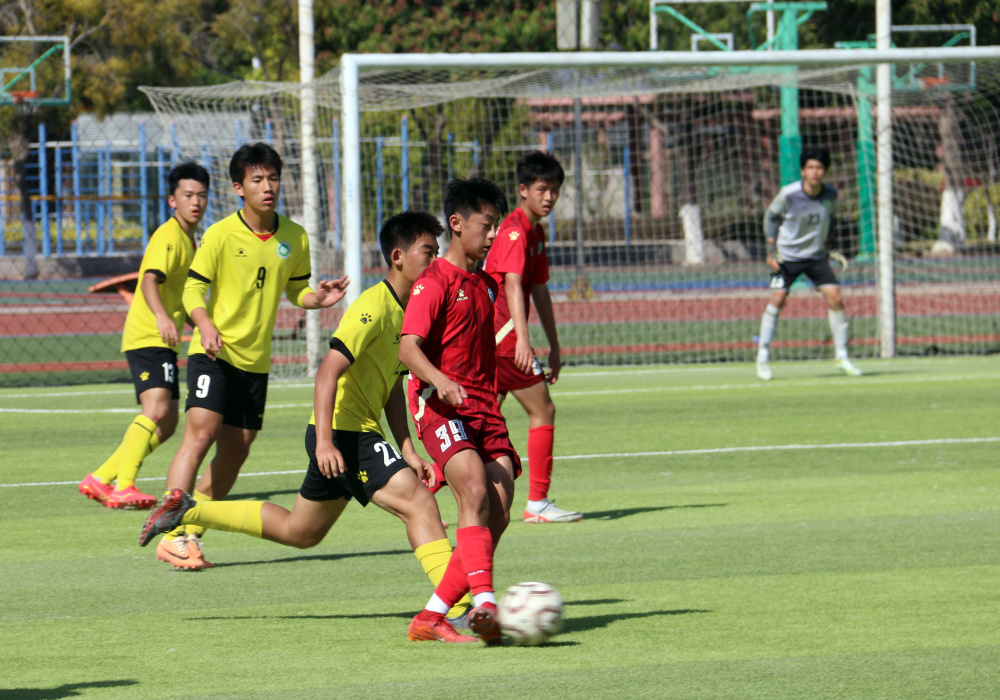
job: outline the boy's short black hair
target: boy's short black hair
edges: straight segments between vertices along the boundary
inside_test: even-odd
[[[168,174],[168,195],[175,195],[181,181],[189,179],[194,180],[204,185],[207,190],[210,186],[210,174],[204,167],[192,161],[177,164]]]
[[[516,174],[519,184],[530,188],[538,180],[555,183],[561,187],[564,181],[565,173],[559,161],[551,154],[541,151],[532,151],[522,156],[516,164]]]
[[[501,189],[495,183],[483,178],[473,178],[469,179],[457,178],[447,183],[444,204],[444,213],[446,221],[450,220],[451,215],[457,213],[466,218],[475,213],[483,213],[483,207],[491,207],[495,209],[501,218],[508,213],[508,205],[506,197]]]
[[[232,182],[242,184],[248,168],[258,166],[273,167],[280,177],[282,170],[282,160],[279,154],[268,144],[261,142],[257,142],[253,144],[245,144],[238,149],[231,159],[229,170]]]
[[[444,234],[444,228],[435,216],[425,212],[407,211],[389,218],[383,225],[379,234],[380,249],[387,265],[392,265],[391,254],[394,249],[408,250],[418,239],[422,234],[428,234],[436,238]]]
[[[803,149],[800,158],[800,169],[805,167],[808,160],[817,160],[822,164],[825,170],[828,170],[830,165],[830,155],[828,150],[823,147],[814,146]]]

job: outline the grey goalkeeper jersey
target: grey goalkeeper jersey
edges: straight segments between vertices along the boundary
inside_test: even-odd
[[[830,232],[836,207],[837,193],[834,187],[824,184],[821,193],[816,197],[809,196],[803,189],[802,182],[798,181],[783,187],[768,208],[764,218],[765,237],[776,239],[779,261],[792,261],[826,258],[826,241]]]

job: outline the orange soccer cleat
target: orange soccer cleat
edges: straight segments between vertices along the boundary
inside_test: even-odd
[[[145,510],[154,507],[157,502],[157,498],[151,495],[141,493],[135,486],[131,486],[125,489],[112,491],[107,497],[106,504],[109,508],[120,509],[126,509]]]
[[[461,634],[448,622],[443,614],[423,610],[411,620],[408,629],[408,636],[411,641],[437,641],[457,643],[473,643],[477,641],[475,637]]]
[[[480,606],[473,608],[468,615],[469,629],[476,633],[487,646],[496,646],[502,644],[501,630],[497,618],[497,609],[496,604],[487,602]]]
[[[157,559],[173,565],[174,569],[189,571],[199,571],[205,568],[205,563],[198,548],[189,545],[186,537],[181,536],[171,540],[161,539],[156,550]]]
[[[88,474],[80,483],[78,488],[80,493],[102,504],[106,504],[108,497],[113,491],[113,485],[103,483],[91,474]]]

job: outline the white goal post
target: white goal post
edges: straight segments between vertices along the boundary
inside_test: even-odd
[[[884,75],[891,64],[922,63],[965,63],[1000,59],[1000,47],[965,47],[961,48],[816,50],[789,52],[592,52],[570,53],[412,54],[403,57],[397,54],[344,54],[340,62],[342,143],[344,182],[343,191],[345,272],[358,281],[362,273],[362,192],[360,80],[365,73],[383,70],[476,70],[582,69],[786,66],[885,66]],[[885,191],[892,174],[891,148],[878,148],[877,172],[886,176],[879,179],[877,230],[880,253],[878,273],[879,321],[882,357],[893,356],[894,310],[884,300],[893,298],[892,243],[893,239],[891,191]],[[877,98],[880,120],[878,127],[880,137],[891,134],[891,121],[886,119],[889,96],[883,87]],[[356,284],[350,287],[349,300],[353,300],[363,290]],[[888,138],[878,138],[879,143],[892,143]]]

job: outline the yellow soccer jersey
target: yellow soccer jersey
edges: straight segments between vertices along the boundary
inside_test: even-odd
[[[272,334],[281,295],[284,290],[294,305],[301,306],[302,297],[313,290],[307,285],[310,275],[310,258],[307,234],[301,226],[278,215],[276,231],[265,241],[251,230],[238,211],[208,228],[192,263],[184,292],[184,306],[190,316],[194,308],[205,307],[223,340],[223,347],[218,357],[233,366],[250,372],[265,373],[269,372]],[[189,354],[204,353],[200,331],[196,329],[189,350]],[[206,305],[205,292],[210,286],[210,295]]]
[[[193,243],[175,218],[172,217],[154,232],[147,245],[140,268],[137,289],[126,318],[120,350],[125,351],[148,347],[169,347],[160,335],[155,316],[148,304],[142,291],[141,284],[147,272],[156,272],[160,283],[159,288],[160,300],[165,310],[175,322],[179,337],[184,325],[185,313],[182,301],[183,292],[192,260],[195,254]]]
[[[330,341],[331,348],[338,350],[351,360],[351,366],[338,380],[332,425],[335,430],[384,433],[381,426],[381,414],[391,391],[400,376],[408,371],[398,359],[399,342],[403,319],[403,307],[388,282],[384,281],[367,290],[347,309]],[[309,422],[315,426],[315,412]]]

